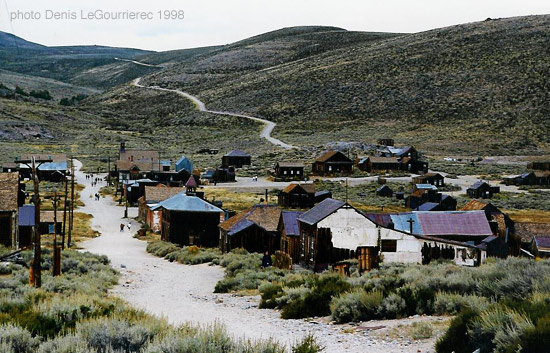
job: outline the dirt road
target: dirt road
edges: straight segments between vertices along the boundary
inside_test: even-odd
[[[213,294],[214,286],[223,276],[223,269],[217,266],[204,265],[188,266],[169,262],[146,253],[146,243],[131,237],[138,228],[138,223],[130,220],[131,232],[127,228],[121,233],[119,227],[121,223],[128,224],[128,220],[123,218],[124,208],[118,205],[110,198],[101,198],[98,202],[92,197],[103,184],[94,187],[86,180],[84,174],[78,171],[76,175],[78,183],[86,186],[80,195],[85,205],[79,211],[93,214],[92,227],[101,233],[99,237],[79,244],[84,250],[108,256],[113,266],[122,273],[120,283],[112,292],[137,307],[156,315],[164,317],[172,324],[191,322],[203,325],[218,322],[223,323],[232,335],[252,339],[264,339],[273,338],[289,347],[308,333],[313,333],[321,344],[327,347],[326,353],[354,353],[365,352],[366,346],[371,353],[433,351],[433,339],[414,343],[407,339],[387,338],[378,331],[375,335],[366,330],[356,332],[353,328],[329,324],[321,320],[281,320],[276,310],[258,310],[259,297],[240,297],[228,294]],[[129,217],[137,216],[136,208],[130,208]],[[388,327],[401,325],[388,323]],[[76,162],[78,170],[81,164]]]
[[[154,86],[145,86],[140,84],[141,78],[136,78],[132,84],[136,87],[161,91],[172,92],[191,100],[196,106],[199,111],[219,115],[237,117],[248,119],[258,122],[265,125],[260,134],[260,138],[265,138],[268,142],[286,149],[291,149],[295,147],[271,136],[271,135],[277,124],[268,120],[247,115],[232,112],[208,110],[203,102],[198,99],[198,98],[180,90],[170,89]]]

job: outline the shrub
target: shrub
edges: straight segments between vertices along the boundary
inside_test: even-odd
[[[439,315],[448,314],[454,315],[461,311],[462,309],[469,308],[479,311],[486,309],[490,304],[489,299],[475,295],[463,295],[451,293],[438,292],[435,297],[434,306],[434,312]]]
[[[267,309],[272,309],[277,307],[277,303],[276,299],[282,296],[283,292],[281,285],[268,282],[264,282],[259,288],[261,295],[261,300],[258,308]]]
[[[324,347],[317,343],[316,339],[315,338],[312,334],[308,334],[298,343],[292,347],[292,353],[317,353],[321,352],[325,350],[325,347]]]
[[[19,353],[34,353],[38,345],[39,341],[37,338],[33,338],[30,332],[20,327],[19,327],[10,324],[6,325],[0,325],[0,343],[4,348],[8,347],[10,352]]]
[[[478,313],[470,309],[465,309],[458,314],[451,322],[448,330],[444,334],[436,343],[436,352],[441,353],[447,353],[451,352],[460,353],[471,353],[476,349],[468,337],[468,326],[474,319],[478,317]]]
[[[432,337],[433,335],[433,326],[431,323],[427,322],[416,322],[412,324],[412,338],[416,340],[421,339],[428,339]]]
[[[522,352],[525,353],[534,353],[543,352],[550,347],[550,315],[537,321],[535,327],[527,329],[523,335],[521,345],[523,349]]]
[[[377,316],[377,312],[382,301],[382,292],[372,292],[368,293],[361,289],[338,296],[331,301],[331,315],[334,321],[338,323],[355,322],[372,319]]]
[[[407,306],[405,300],[395,293],[392,293],[383,299],[379,311],[380,315],[386,318],[392,319],[402,317],[406,314],[406,310]]]

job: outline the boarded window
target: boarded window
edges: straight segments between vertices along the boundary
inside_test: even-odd
[[[383,252],[396,252],[397,250],[397,240],[382,240],[381,245],[382,249],[380,250]]]

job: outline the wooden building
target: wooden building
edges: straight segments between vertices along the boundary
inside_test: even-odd
[[[119,153],[119,157],[117,161],[115,161],[115,172],[118,174],[119,180],[134,180],[146,178],[149,173],[165,171],[165,168],[160,160],[158,151],[148,150],[126,149],[125,142],[121,142]]]
[[[546,235],[534,235],[531,245],[531,253],[537,258],[542,258],[546,259],[550,258],[550,234]]]
[[[139,212],[138,214],[139,220],[147,225],[153,232],[160,232],[161,228],[162,212],[159,206],[160,203],[174,196],[179,193],[185,192],[185,188],[181,187],[147,186],[145,188],[144,195],[138,199]]]
[[[300,253],[301,249],[300,242],[300,236],[298,218],[304,213],[299,211],[282,211],[278,227],[281,238],[280,250],[290,256],[294,264],[300,263]]]
[[[460,265],[473,266],[481,264],[485,260],[486,252],[466,242],[473,237],[480,241],[491,235],[489,227],[483,215],[479,217],[470,217],[474,222],[470,229],[463,229],[471,237],[465,236],[458,241],[439,237],[433,234],[440,234],[444,237],[461,229],[455,225],[461,221],[453,220],[452,216],[443,216],[452,227],[448,228],[436,226],[442,221],[438,219],[430,223],[426,222],[426,234],[397,229],[390,219],[385,226],[378,224],[362,212],[348,204],[334,199],[328,199],[298,217],[301,241],[301,262],[317,271],[325,270],[330,265],[350,258],[371,259],[367,261],[359,261],[362,263],[366,262],[366,270],[370,269],[380,261],[389,262],[412,263],[428,263],[433,259],[442,258],[448,258]],[[485,222],[485,226],[479,223],[480,219]],[[424,214],[433,214],[437,212],[425,212]]]
[[[482,199],[491,198],[496,193],[500,193],[500,188],[497,186],[492,186],[485,182],[480,180],[475,183],[469,188],[467,189],[467,193],[470,198],[484,198]]]
[[[315,184],[302,184],[292,183],[283,190],[279,192],[278,198],[278,202],[279,206],[286,208],[310,208],[314,206],[315,202]]]
[[[0,173],[0,244],[8,247],[17,246],[18,222],[18,211],[19,177],[19,173]]]
[[[362,158],[358,162],[358,169],[369,172],[386,171],[395,171],[401,169],[401,165],[397,157],[378,157],[371,156]]]
[[[34,205],[23,205],[19,207],[18,226],[18,242],[19,248],[26,248],[31,246],[33,242],[33,232],[35,225],[35,210]]]
[[[528,168],[533,170],[546,171],[550,171],[550,161],[539,161],[535,162],[532,162],[527,165]]]
[[[426,174],[418,176],[412,178],[412,183],[415,184],[428,184],[433,185],[437,187],[444,187],[445,185],[444,178],[441,174],[437,173],[426,173]]]
[[[337,151],[330,151],[323,154],[323,155],[316,159],[312,166],[312,174],[319,176],[342,175],[348,175],[352,173],[353,169],[353,161],[341,152]]]
[[[257,252],[262,253],[267,250],[271,254],[280,249],[280,235],[278,231],[278,227],[281,214],[281,210],[278,206],[272,205],[263,205],[257,204],[248,209],[241,212],[225,221],[219,225],[220,231],[220,247],[223,252],[228,252],[236,248],[243,248],[250,252]]]
[[[382,197],[389,197],[389,198],[393,197],[393,190],[387,185],[383,185],[376,190],[376,195]]]
[[[293,162],[283,161],[281,162],[277,162],[275,166],[275,177],[279,179],[288,180],[303,180],[306,178],[304,170],[305,170],[305,165],[300,162]]]
[[[68,175],[68,164],[66,154],[24,154],[17,158],[19,160],[30,160],[34,157],[37,160],[52,160],[48,162],[37,164],[37,173],[40,181],[61,182],[65,180],[65,176]],[[21,178],[26,179],[30,179],[32,174],[30,165],[24,164],[18,164],[17,169],[21,175]]]
[[[245,152],[240,150],[233,150],[227,154],[222,157],[222,167],[227,168],[231,166],[237,168],[241,168],[245,165],[251,165],[251,156]]]
[[[189,196],[184,193],[179,193],[161,203],[154,209],[161,209],[162,215],[161,236],[162,240],[167,241],[183,246],[187,246],[194,245],[206,247],[215,247],[219,244],[218,231],[218,226],[225,215],[223,210],[196,196]]]
[[[62,233],[63,219],[63,212],[58,210],[57,215],[57,223],[54,222],[55,218],[54,215],[54,211],[40,211],[40,234],[54,234],[54,232],[58,235]]]

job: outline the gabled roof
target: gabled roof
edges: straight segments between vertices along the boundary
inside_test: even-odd
[[[306,184],[290,183],[283,191],[283,193],[289,193],[295,189],[297,188],[301,188],[303,190],[307,193],[311,194],[315,194],[315,185],[313,184]]]
[[[284,228],[285,232],[287,236],[299,236],[300,234],[299,229],[298,218],[305,212],[295,211],[282,211],[281,218]]]
[[[185,170],[192,174],[193,170],[193,165],[192,163],[187,157],[183,156],[175,163],[175,168],[176,172],[178,172],[182,170]]]
[[[415,186],[417,190],[437,190],[439,189],[435,186],[430,184],[416,184]]]
[[[468,189],[472,189],[474,190],[478,189],[484,185],[484,184],[488,186],[490,186],[489,184],[481,180],[478,181],[473,184],[473,185],[468,188]]]
[[[194,196],[188,196],[184,193],[179,193],[166,200],[159,203],[157,208],[162,208],[171,211],[191,212],[208,213],[223,213],[223,210],[198,197]]]
[[[388,185],[384,185],[382,186],[376,189],[378,190],[375,191],[379,192],[382,191],[386,189],[389,189],[391,192],[392,190]]]
[[[232,236],[249,227],[255,225],[263,229],[268,232],[277,232],[279,220],[281,215],[281,209],[274,205],[255,205],[243,211],[223,222],[218,226],[223,230],[227,231],[228,235]]]
[[[241,150],[233,150],[225,155],[225,156],[236,157],[250,157],[250,155],[245,152]]]
[[[346,155],[339,151],[328,151],[316,159],[316,162],[327,162],[337,156],[341,158],[346,162],[352,163],[352,162]]]
[[[491,228],[483,211],[470,211],[468,212],[460,211],[424,212],[412,212],[417,215],[422,231],[422,235],[436,236],[449,235],[480,236],[487,236],[492,235]]]
[[[19,220],[18,225],[21,227],[30,227],[35,226],[35,209],[34,205],[24,205],[21,207],[19,207]]]
[[[0,211],[18,211],[18,195],[19,177],[19,173],[0,173]]]
[[[300,162],[284,161],[280,161],[282,162],[277,162],[278,167],[295,168],[303,168],[305,167],[304,163]]]
[[[40,222],[43,223],[54,223],[54,211],[48,211],[50,210],[46,211],[40,211]],[[58,210],[57,213],[57,223],[62,223],[63,221],[63,215],[62,211]]]
[[[382,164],[395,164],[399,163],[398,159],[395,157],[368,157],[371,163]]]
[[[193,188],[197,188],[197,183],[194,177],[192,176],[191,175],[185,185],[186,187]]]
[[[138,169],[143,172],[150,171],[159,171],[159,163],[154,161],[136,161],[122,160],[118,160],[120,161],[116,161],[116,165],[119,171],[128,171],[134,168],[135,167]]]
[[[53,163],[67,162],[67,159],[66,154],[46,154],[42,153],[44,154],[24,154],[20,156],[17,160],[29,160],[33,157],[37,160],[47,160],[51,159]]]
[[[145,186],[144,201],[149,202],[161,202],[168,199],[173,196],[186,190],[182,187],[165,187],[149,186]]]
[[[492,206],[492,204],[488,203],[487,203],[473,199],[463,206],[460,210],[465,211],[481,210],[485,210],[486,207],[490,205]]]
[[[321,221],[345,205],[345,203],[341,201],[330,198],[324,200],[314,207],[299,217],[299,221],[311,225],[313,225]]]

